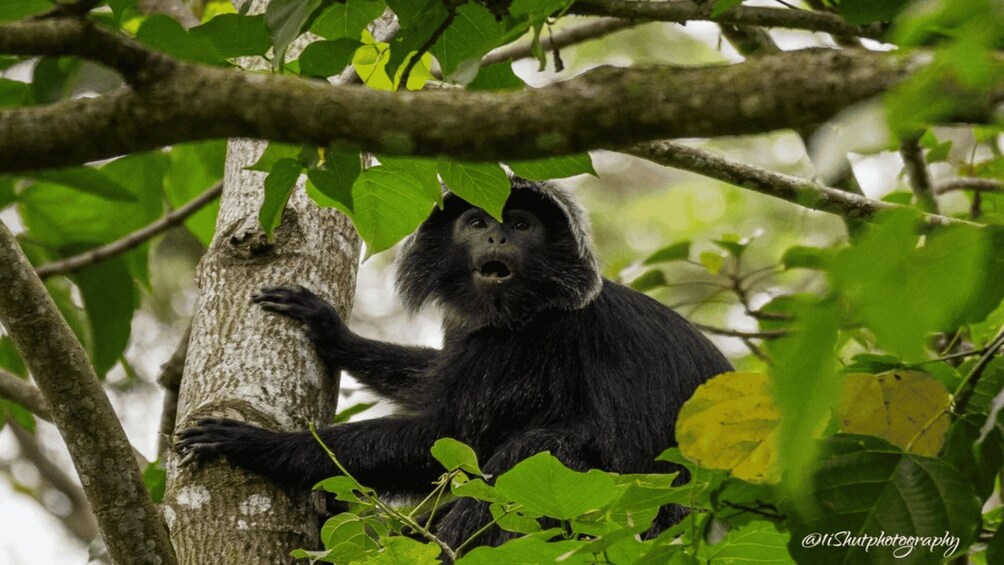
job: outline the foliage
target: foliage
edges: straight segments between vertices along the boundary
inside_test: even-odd
[[[970,221],[931,226],[905,191],[893,191],[884,200],[905,205],[860,224],[849,222],[848,237],[831,241],[787,235],[785,222],[768,223],[761,233],[730,226],[697,237],[668,221],[646,250],[619,248],[608,274],[677,307],[728,302],[716,320],[744,320],[747,328],[726,333],[748,347],[736,361],[741,370],[713,378],[685,405],[676,429],[680,445],[660,458],[686,467],[690,480],[678,485],[675,476],[571,471],[545,452],[496,477],[485,477],[471,448],[445,438],[432,449],[446,471],[426,498],[412,507],[392,508],[346,473],[317,485],[350,506],[322,527],[323,551],[296,550],[295,556],[323,562],[430,563],[445,555],[429,528],[437,512],[453,499],[470,498],[489,503],[497,526],[519,535],[502,547],[462,551],[458,563],[581,563],[808,562],[928,563],[955,555],[990,564],[1004,555],[1000,508],[981,511],[1000,491],[1004,456],[1004,364],[999,356],[1004,309],[1004,190],[958,192],[944,215]],[[543,67],[549,58],[541,42],[572,5],[569,1],[460,2],[381,0],[273,0],[260,16],[216,6],[191,30],[164,16],[141,14],[135,0],[111,0],[91,18],[177,59],[222,67],[249,65],[240,58],[268,59],[270,71],[321,80],[337,76],[350,63],[369,89],[388,91],[420,89],[438,73],[449,88],[498,93],[526,87],[508,62],[480,66],[483,55],[528,33],[533,55]],[[969,180],[1004,182],[1000,125],[948,130],[938,124],[967,118],[984,103],[1003,72],[1004,20],[999,1],[821,1],[850,24],[891,23],[882,39],[898,47],[902,56],[919,55],[935,61],[886,96],[883,116],[892,134],[883,150],[916,141],[929,164]],[[33,264],[41,266],[114,242],[191,200],[223,178],[225,143],[205,140],[82,167],[0,177],[0,208],[14,207],[24,228],[18,239]],[[391,248],[416,229],[448,189],[499,218],[509,189],[503,164],[361,155],[355,146],[303,147],[272,143],[251,169],[263,173],[262,230],[273,236],[292,190],[305,178],[306,192],[320,206],[337,208],[351,218],[371,255]],[[47,281],[47,288],[102,376],[124,361],[134,313],[150,289],[149,242],[112,258]],[[0,108],[30,107],[114,90],[123,80],[79,58],[42,56],[31,63],[29,82],[0,77]],[[516,175],[541,180],[596,174],[591,155],[581,154],[504,164]],[[681,523],[654,537],[644,536],[661,505],[672,503],[693,509]],[[52,9],[46,0],[14,0],[0,4],[0,22],[15,21]],[[217,204],[185,219],[185,228],[206,246],[212,241]],[[402,29],[390,42],[375,39],[366,27],[389,7],[397,14]],[[27,372],[7,336],[0,337],[0,367],[21,378]],[[627,207],[595,219],[601,230],[616,222],[618,242],[635,227]],[[0,420],[32,429],[35,420],[22,406],[0,399]],[[154,464],[144,474],[154,498],[163,493],[163,472]],[[710,9],[712,17],[725,16],[742,2],[717,0]],[[293,46],[307,31],[322,39],[299,51]],[[1,58],[0,70],[23,65],[27,59]],[[535,141],[544,148],[560,142],[543,135]],[[969,143],[965,156],[955,147],[961,137]],[[652,206],[667,217],[672,206]],[[410,141],[382,133],[404,147]]]

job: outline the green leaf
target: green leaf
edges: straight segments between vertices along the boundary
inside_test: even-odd
[[[255,163],[246,169],[250,170],[269,173],[272,170],[277,162],[283,159],[293,158],[297,158],[305,148],[302,146],[273,142],[269,142],[261,155]]]
[[[712,18],[718,17],[729,10],[742,4],[742,0],[715,0],[711,15]]]
[[[98,376],[102,378],[118,361],[127,346],[131,330],[132,314],[138,303],[138,298],[129,269],[122,258],[114,258],[98,263],[70,276],[80,291],[87,317],[87,322],[91,339],[91,358]]]
[[[147,464],[143,471],[142,475],[143,481],[150,495],[151,499],[154,503],[160,503],[163,499],[164,494],[166,487],[166,471],[162,462],[158,460]]]
[[[439,207],[443,207],[443,186],[439,179],[438,166],[438,160],[434,159],[407,157],[400,157],[381,155],[379,159],[381,165],[390,171],[411,176],[421,183],[423,190],[429,198],[433,199]]]
[[[593,167],[590,155],[586,153],[541,159],[530,161],[516,161],[506,163],[516,175],[527,179],[541,181],[551,179],[565,178],[583,174],[598,175]]]
[[[897,211],[880,218],[851,248],[843,250],[835,257],[829,270],[835,286],[849,304],[851,310],[865,326],[873,330],[883,348],[910,361],[924,360],[924,339],[929,333],[956,326],[970,316],[966,308],[974,300],[983,280],[983,265],[987,258],[986,232],[955,225],[941,228],[928,235],[923,247],[918,248],[917,219],[913,213]]]
[[[823,441],[820,457],[809,469],[810,480],[806,490],[797,492],[789,513],[791,532],[790,552],[797,562],[818,564],[875,563],[900,563],[893,553],[901,544],[879,546],[845,545],[838,551],[822,542],[822,535],[849,531],[851,536],[894,536],[943,538],[946,534],[960,538],[958,548],[964,551],[974,539],[980,520],[980,504],[969,482],[951,465],[938,459],[906,454],[884,441],[874,437],[838,434]],[[943,544],[933,548],[914,547],[909,562],[939,562],[950,545]]]
[[[441,550],[438,545],[430,542],[421,542],[404,536],[397,536],[384,539],[384,549],[366,562],[375,565],[410,565],[436,562]]]
[[[645,272],[629,283],[632,288],[640,292],[646,292],[657,288],[664,287],[668,285],[665,275],[660,269],[653,269]]]
[[[700,262],[710,274],[715,275],[719,274],[724,264],[724,256],[720,253],[708,251],[699,253],[699,260]]]
[[[562,9],[572,2],[569,0],[513,0],[510,6],[509,11],[510,15],[517,19],[526,16],[537,15],[548,16]]]
[[[357,39],[341,38],[336,40],[313,42],[304,49],[299,58],[300,70],[300,75],[320,78],[326,78],[342,72],[350,63],[358,47],[362,45]]]
[[[224,58],[211,41],[204,37],[195,37],[189,34],[176,20],[164,15],[152,15],[145,20],[137,31],[136,38],[140,43],[180,59],[212,65],[222,64]]]
[[[353,206],[352,187],[361,172],[361,165],[359,153],[337,153],[329,152],[325,159],[325,167],[321,169],[315,168],[308,169],[308,195],[321,206],[334,207],[351,217],[353,213]],[[315,194],[310,190],[313,186],[320,194]]]
[[[772,385],[771,393],[780,412],[778,435],[778,455],[786,489],[790,491],[798,491],[803,488],[809,463],[813,460],[816,444],[815,439],[830,417],[831,411],[840,397],[841,382],[838,378],[834,350],[837,340],[839,317],[837,305],[832,301],[792,305],[791,309],[795,317],[791,335],[767,343],[769,355],[774,362],[768,369]]]
[[[555,563],[564,555],[584,544],[584,542],[572,540],[549,542],[534,535],[517,538],[499,547],[477,547],[456,561],[456,565],[488,565],[511,564],[532,564]],[[552,529],[541,535],[552,537],[559,532]]]
[[[270,35],[274,51],[273,66],[278,69],[282,69],[284,65],[285,54],[290,44],[301,32],[309,17],[320,4],[322,0],[271,0],[267,5],[264,15],[264,21]]]
[[[324,480],[316,484],[313,489],[322,491],[334,494],[338,501],[369,504],[368,497],[374,495],[373,490],[361,485],[351,478],[347,476],[336,476]]]
[[[297,159],[286,158],[279,161],[274,165],[264,182],[264,197],[259,213],[259,223],[266,234],[270,239],[274,229],[279,226],[284,209],[292,191],[304,168]]]
[[[989,362],[982,372],[966,407],[966,413],[989,415],[992,407],[993,400],[1004,388],[1004,358],[996,357]]]
[[[352,188],[353,206],[353,220],[357,229],[367,246],[367,257],[388,249],[413,231],[425,220],[434,202],[421,182],[411,175],[380,166],[371,168],[361,173]]]
[[[512,63],[508,61],[503,62],[481,67],[475,79],[471,82],[467,84],[467,89],[473,91],[503,91],[522,90],[526,85],[512,70]]]
[[[683,240],[664,247],[656,251],[647,257],[643,262],[644,265],[650,265],[665,262],[684,261],[689,259],[691,244],[690,240]]]
[[[133,193],[111,180],[99,170],[92,167],[74,167],[70,168],[45,171],[36,174],[36,178],[44,181],[58,184],[106,199],[125,202],[137,202],[137,197]]]
[[[332,423],[341,423],[348,422],[351,417],[366,411],[376,405],[376,402],[370,402],[368,403],[358,403],[336,413],[332,420]]]
[[[785,269],[802,268],[820,270],[827,268],[835,255],[834,250],[820,248],[801,246],[797,245],[787,249],[783,255],[781,261]]]
[[[163,214],[163,177],[169,160],[164,153],[151,153],[120,158],[101,167],[98,171],[112,182],[134,194],[133,201],[109,200],[59,184],[40,181],[22,191],[18,200],[18,210],[28,229],[31,240],[54,249],[82,244],[93,245],[108,243],[148,224]]]
[[[464,163],[442,159],[438,163],[438,171],[447,187],[455,194],[471,204],[485,211],[498,221],[502,222],[502,212],[511,190],[511,184],[504,170],[497,164]]]
[[[31,93],[31,102],[37,104],[47,104],[66,99],[71,96],[75,85],[79,77],[82,66],[81,60],[63,57],[42,57],[35,66],[30,87]]]
[[[447,471],[453,471],[458,469],[478,475],[484,474],[480,469],[475,452],[467,445],[452,438],[446,438],[438,439],[431,448],[431,453],[436,460],[442,464]]]
[[[175,145],[170,152],[171,166],[164,180],[165,195],[172,207],[177,208],[201,194],[223,178],[226,153],[226,142],[222,140]],[[184,224],[189,231],[197,237],[202,244],[208,247],[214,235],[217,216],[220,204],[217,199],[186,219]]]
[[[724,539],[714,544],[700,544],[697,552],[701,563],[725,563],[737,565],[770,564],[794,564],[787,548],[790,538],[790,533],[780,531],[775,523],[763,520],[759,520],[743,524],[728,531]]]
[[[479,500],[490,502],[510,502],[498,494],[494,488],[481,479],[473,479],[462,482],[455,478],[451,484],[451,492],[457,496],[475,498]]]
[[[504,25],[485,7],[472,3],[462,5],[457,8],[454,20],[430,50],[440,63],[444,75],[448,80],[465,84],[470,83],[478,73],[481,58],[499,44],[504,33]]]
[[[0,22],[19,20],[27,16],[39,14],[52,9],[52,4],[47,0],[5,0],[0,6]]]
[[[864,24],[876,22],[887,22],[893,20],[907,4],[908,0],[841,0],[837,5],[839,12],[848,23],[855,24]]]
[[[398,16],[401,28],[390,44],[391,50],[385,68],[389,77],[395,77],[395,84],[399,78],[398,72],[413,55],[431,40],[436,32],[449,16],[443,3],[439,0],[391,0],[386,3]]]
[[[523,461],[499,477],[496,482],[496,490],[501,494],[522,505],[525,511],[561,519],[569,519],[602,507],[613,500],[617,494],[613,481],[605,472],[594,470],[584,473],[570,470],[548,452],[542,452]]]
[[[973,414],[968,414],[951,424],[940,459],[952,465],[961,472],[972,485],[980,500],[987,500],[994,490],[999,469],[1004,468],[1004,443],[1000,429],[995,428],[990,431],[985,441],[979,442],[985,417]]]
[[[4,78],[0,78],[0,108],[5,108],[22,106],[29,103],[31,96],[31,84]]]
[[[341,38],[345,38],[357,40],[361,39],[363,31],[371,21],[382,15],[386,5],[383,0],[348,0],[344,3],[334,3],[315,19],[311,27],[312,32],[326,39],[332,40]]]
[[[189,32],[192,37],[198,40],[208,41],[223,58],[234,58],[244,56],[264,56],[271,45],[269,34],[265,26],[264,16],[258,15],[220,14],[201,25],[192,28]]]

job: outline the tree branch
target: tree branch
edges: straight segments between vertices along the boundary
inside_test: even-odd
[[[935,194],[943,194],[954,191],[960,191],[964,190],[976,192],[1004,192],[1004,182],[995,179],[981,178],[962,177],[944,181],[938,184],[934,189]]]
[[[176,561],[165,527],[149,496],[133,459],[130,445],[81,345],[65,322],[42,283],[20,250],[14,236],[0,223],[0,289],[0,318],[26,363],[46,401],[54,422],[63,437],[94,512],[111,557],[116,563],[159,563],[170,565]]]
[[[910,185],[917,203],[920,208],[928,212],[935,214],[939,213],[938,203],[934,196],[930,175],[925,162],[923,152],[917,138],[903,141],[900,147],[900,153],[904,161],[904,165],[910,181]]]
[[[74,272],[130,250],[138,246],[159,234],[179,224],[211,202],[218,198],[222,191],[223,183],[221,181],[187,203],[154,222],[113,242],[64,259],[43,265],[36,269],[36,273],[42,280],[57,275],[62,275]]]
[[[608,16],[620,18],[683,23],[695,20],[706,20],[727,24],[775,27],[823,32],[841,36],[855,36],[879,39],[887,27],[880,24],[858,26],[849,24],[836,14],[806,10],[799,10],[784,8],[739,6],[731,9],[716,17],[711,16],[714,3],[706,2],[699,4],[686,0],[653,1],[641,0],[577,0],[568,12],[575,14]]]
[[[103,64],[120,72],[127,82],[136,86],[164,76],[174,68],[174,60],[164,55],[147,49],[125,36],[100,29],[87,20],[72,18],[54,18],[23,21],[0,25],[0,53],[25,56],[76,56]]]
[[[356,86],[337,86],[285,76],[253,74],[180,62],[162,66],[158,80],[144,83],[138,90],[122,89],[104,96],[0,111],[0,172],[78,164],[182,142],[227,137],[245,137],[326,146],[335,141],[356,143],[363,151],[388,154],[453,157],[481,161],[537,158],[600,148],[614,149],[650,139],[750,134],[784,128],[802,128],[821,123],[848,106],[877,95],[900,81],[912,69],[909,59],[876,53],[813,49],[761,57],[739,64],[700,68],[601,68],[548,88],[502,93],[453,91],[379,92]],[[23,54],[54,54],[58,48],[39,49],[31,39],[36,22],[0,25],[0,52]],[[125,38],[112,37],[131,46],[123,49],[128,69],[144,50]],[[63,34],[111,34],[73,24],[60,28]],[[67,37],[59,38],[64,54],[85,53]],[[94,57],[114,65],[116,57],[103,54]]]
[[[38,472],[43,484],[64,494],[70,501],[73,510],[67,515],[52,514],[58,520],[75,536],[87,545],[99,535],[98,527],[85,494],[77,482],[44,453],[35,436],[18,426],[8,419],[8,425],[18,444],[21,459],[30,462]],[[41,504],[44,509],[48,510],[47,505]]]
[[[39,390],[29,382],[5,370],[0,369],[0,397],[14,402],[22,406],[43,420],[51,422],[52,418],[44,398]]]
[[[559,49],[572,45],[603,37],[612,33],[646,23],[638,20],[630,20],[615,18],[601,18],[581,25],[561,29],[548,36],[541,35],[540,44],[543,50]],[[502,62],[508,60],[518,60],[532,56],[532,44],[529,40],[500,47],[490,52],[481,60],[481,67]]]
[[[855,220],[867,220],[880,211],[900,207],[893,204],[875,200],[819,184],[809,180],[782,174],[728,159],[706,151],[669,141],[659,141],[635,145],[624,152],[661,164],[693,172],[816,210],[827,212]],[[924,214],[925,222],[931,225],[958,223],[977,225],[970,222],[933,214]]]

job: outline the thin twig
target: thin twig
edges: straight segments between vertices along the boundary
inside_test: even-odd
[[[937,184],[934,190],[935,194],[943,194],[954,191],[991,192],[1004,192],[1004,182],[995,179],[983,178],[962,177],[944,181]]]
[[[602,37],[618,31],[630,28],[647,22],[636,20],[631,20],[616,18],[601,18],[585,24],[566,28],[557,31],[547,37],[542,37],[540,41],[540,49],[549,50],[556,48],[562,48]],[[518,60],[532,56],[532,42],[525,41],[504,46],[494,50],[483,57],[480,64],[482,67],[508,60]]]
[[[897,205],[871,199],[820,184],[809,180],[774,172],[729,159],[708,151],[666,140],[638,144],[628,148],[625,152],[663,165],[690,171],[809,208],[857,220],[867,220],[880,211],[903,208]],[[923,214],[925,223],[931,225],[962,224],[978,226],[979,224],[935,214]]]
[[[939,214],[939,207],[934,195],[931,179],[924,158],[923,150],[917,138],[904,141],[900,147],[900,153],[904,161],[904,165],[910,180],[910,185],[916,199],[917,204],[922,210],[934,214]]]
[[[683,23],[695,20],[707,20],[719,23],[797,29],[830,33],[836,35],[866,37],[876,39],[881,38],[887,26],[883,24],[870,24],[861,26],[849,24],[839,15],[830,13],[782,8],[751,6],[739,6],[712,17],[713,3],[707,2],[699,3],[687,0],[674,0],[654,2],[643,0],[577,0],[568,13],[609,16],[624,18]]]
[[[790,332],[783,330],[766,330],[747,332],[716,327],[694,322],[693,325],[699,329],[713,334],[744,339],[774,339],[787,336]]]
[[[456,16],[456,8],[448,7],[447,17],[425,42],[410,58],[407,62],[401,77],[398,87],[407,90],[407,84],[411,73],[415,66],[421,59],[424,54],[430,50],[450,26],[453,22]]]
[[[38,276],[43,279],[57,275],[62,275],[74,272],[130,250],[138,246],[157,235],[179,224],[217,198],[222,191],[223,184],[222,180],[189,202],[147,226],[129,234],[122,238],[113,242],[64,259],[43,265],[35,269]]]
[[[38,417],[51,423],[51,416],[44,398],[40,391],[29,382],[5,370],[0,369],[0,397],[14,402],[24,407]]]

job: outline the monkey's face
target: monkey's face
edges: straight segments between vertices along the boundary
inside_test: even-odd
[[[481,209],[471,208],[458,216],[454,223],[452,235],[453,243],[461,249],[467,260],[467,267],[473,284],[481,292],[504,292],[507,287],[525,278],[529,260],[541,252],[547,239],[545,225],[537,215],[529,211],[520,209],[505,210],[501,224]]]

